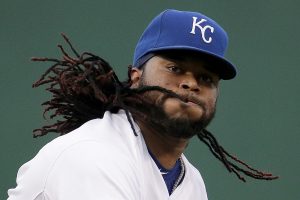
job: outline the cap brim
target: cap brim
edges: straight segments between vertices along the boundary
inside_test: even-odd
[[[155,48],[153,48],[149,49],[145,55],[149,53],[153,53],[157,51],[170,50],[188,50],[199,53],[200,55],[204,56],[212,62],[213,62],[213,64],[211,68],[208,69],[216,73],[220,76],[220,79],[227,80],[233,79],[236,76],[237,72],[237,71],[234,65],[227,60],[222,57],[219,56],[206,51],[195,48],[188,46],[169,46],[171,47],[166,46],[165,47]]]

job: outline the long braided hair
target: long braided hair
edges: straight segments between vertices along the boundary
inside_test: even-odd
[[[49,112],[50,119],[57,118],[56,122],[50,125],[46,125],[33,131],[33,136],[37,137],[45,135],[51,132],[55,132],[61,135],[65,134],[77,128],[87,121],[96,118],[102,118],[106,110],[115,113],[121,109],[125,110],[126,115],[134,134],[137,135],[134,125],[133,119],[130,114],[137,116],[141,119],[146,119],[146,108],[153,106],[153,102],[142,96],[146,91],[157,91],[163,93],[168,97],[174,97],[184,101],[184,99],[171,91],[157,86],[145,86],[134,89],[130,88],[131,84],[130,77],[127,81],[121,82],[116,75],[109,63],[100,57],[88,52],[79,54],[75,49],[66,35],[62,33],[62,36],[70,48],[75,57],[71,57],[63,47],[62,45],[58,45],[63,55],[62,59],[44,58],[32,58],[32,61],[53,62],[52,66],[42,75],[40,79],[33,84],[34,88],[43,85],[47,85],[46,90],[52,94],[52,98],[42,104],[45,108],[43,116]],[[218,160],[222,162],[229,172],[233,172],[241,180],[245,182],[246,180],[241,174],[257,179],[270,180],[276,179],[279,177],[255,169],[226,151],[218,142],[211,132],[205,129],[201,129],[197,134],[199,140],[206,144],[211,152]],[[130,67],[129,66],[128,77],[129,77]]]

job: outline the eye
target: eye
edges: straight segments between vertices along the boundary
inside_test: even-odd
[[[180,67],[176,66],[172,66],[168,67],[169,71],[171,71],[171,72],[179,74],[183,72],[183,71]]]
[[[214,82],[213,78],[211,76],[204,74],[203,74],[199,76],[199,81],[205,83],[209,84],[213,84]]]

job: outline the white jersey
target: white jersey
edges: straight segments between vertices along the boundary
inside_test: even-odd
[[[201,176],[197,169],[194,168],[182,154],[182,156],[186,169],[185,176],[182,182],[170,196],[161,173],[149,153],[144,140],[137,125],[135,124],[138,136],[134,136],[133,132],[123,109],[117,114],[113,114],[107,111],[102,119],[95,119],[88,122],[77,129],[65,135],[55,139],[42,148],[39,152],[33,159],[26,163],[19,169],[17,177],[17,187],[13,189],[8,190],[9,200],[94,200],[98,199],[105,200],[195,200],[207,200],[207,196],[205,186]]]

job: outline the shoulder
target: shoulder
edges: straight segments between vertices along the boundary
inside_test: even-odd
[[[43,147],[35,157],[20,168],[18,173],[17,180],[18,185],[16,189],[11,190],[11,194],[21,189],[26,193],[31,191],[31,195],[43,191],[48,191],[49,194],[62,194],[69,195],[60,190],[72,191],[76,188],[88,187],[84,189],[89,190],[102,185],[103,189],[111,187],[110,183],[113,185],[123,184],[128,186],[124,190],[131,184],[131,188],[138,188],[138,184],[134,179],[135,175],[135,151],[139,151],[133,146],[137,139],[134,135],[126,118],[123,113],[113,114],[107,112],[102,119],[94,119],[84,124],[77,129],[63,136],[58,137]],[[128,180],[132,181],[129,185]]]
[[[50,142],[41,149],[38,154],[42,154],[49,159],[50,158],[57,159],[61,156],[73,151],[79,151],[76,153],[84,154],[92,151],[91,154],[94,152],[108,154],[111,149],[112,153],[125,147],[126,146],[130,145],[130,140],[134,141],[137,139],[134,135],[130,126],[126,118],[125,114],[121,113],[113,114],[107,111],[102,119],[94,119],[87,122],[78,128],[67,134],[59,137]]]
[[[103,160],[107,161],[106,162],[105,166],[109,166],[110,163],[113,163],[118,160],[121,161],[130,161],[133,157],[128,155],[132,153],[133,144],[137,139],[132,132],[129,124],[123,114],[113,114],[107,111],[102,119],[95,119],[87,122],[77,129],[63,136],[57,138],[42,148],[35,159],[45,162],[49,167],[61,164],[65,166],[75,164],[77,168],[86,163],[101,163],[101,167],[103,167]]]

